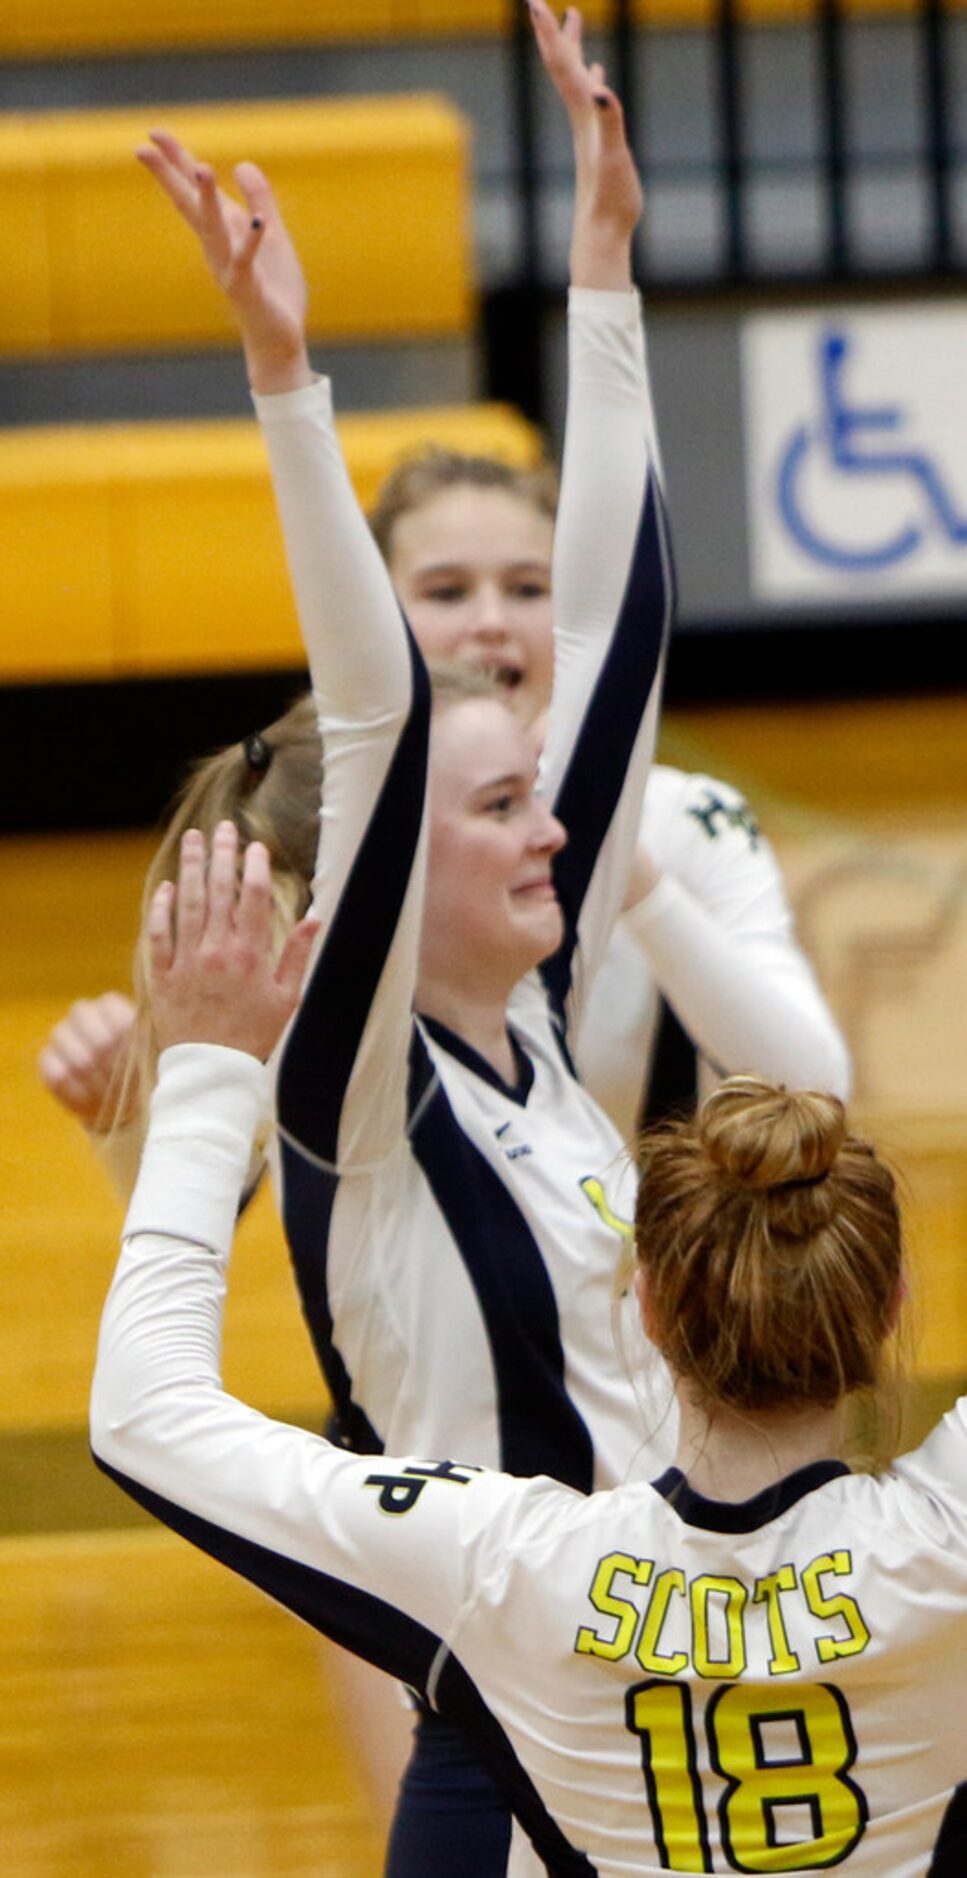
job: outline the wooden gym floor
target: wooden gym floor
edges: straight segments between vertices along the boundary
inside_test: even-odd
[[[80,1134],[42,1092],[32,1066],[45,1033],[74,997],[125,983],[148,837],[10,839],[0,844],[7,912],[0,935],[0,1260],[3,1396],[0,1409],[0,1836],[6,1872],[27,1878],[357,1878],[381,1868],[377,1812],[346,1747],[326,1657],[316,1638],[216,1566],[150,1524],[95,1472],[86,1451],[85,1407],[98,1314],[115,1256],[119,1212]],[[803,932],[853,1047],[857,1077],[855,1116],[891,1154],[903,1176],[915,1279],[908,1440],[956,1395],[967,1365],[967,698],[713,711],[671,715],[662,738],[664,759],[742,783],[781,855]],[[229,1387],[266,1410],[318,1425],[323,1398],[294,1302],[272,1204],[261,1199],[242,1226],[226,1332],[225,1371]]]

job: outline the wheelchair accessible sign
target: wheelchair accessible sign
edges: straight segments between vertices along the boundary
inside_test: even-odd
[[[759,598],[795,601],[891,599],[903,595],[967,592],[967,302],[751,317],[742,328],[742,366],[752,590]]]

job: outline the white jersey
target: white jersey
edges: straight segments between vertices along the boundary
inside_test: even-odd
[[[967,1867],[967,1740],[967,1402],[962,1400],[920,1448],[879,1479],[851,1475],[836,1460],[807,1467],[739,1506],[704,1500],[675,1472],[586,1497],[554,1481],[489,1474],[472,1464],[350,1456],[312,1435],[268,1420],[222,1393],[218,1367],[225,1268],[253,1130],[264,1098],[262,1066],[232,1051],[186,1045],[163,1056],[146,1153],[102,1327],[92,1406],[92,1441],[99,1463],[154,1513],[315,1626],[417,1688],[432,1707],[464,1729],[556,1878],[656,1878],[660,1872],[808,1872],[839,1868],[851,1878],[961,1878]]]
[[[422,914],[428,695],[422,659],[407,634],[384,566],[356,504],[335,439],[327,385],[259,401],[321,725],[325,773],[316,907],[323,931],[298,1012],[280,1055],[276,1093],[280,1201],[306,1316],[332,1395],[343,1440],[358,1449],[455,1449],[516,1474],[549,1473],[584,1491],[654,1465],[675,1435],[666,1389],[637,1417],[624,1351],[614,1333],[616,1283],[633,1203],[633,1181],[619,1133],[573,1075],[567,1041],[623,900],[654,738],[671,583],[637,295],[581,292],[571,295],[569,411],[554,565],[557,618],[555,683],[542,784],[570,835],[554,871],[567,934],[558,954],[514,992],[508,1014],[519,1074],[513,1088],[458,1037],[413,1013]]]
[[[671,1007],[697,1051],[696,1093],[704,1096],[721,1076],[750,1070],[789,1087],[825,1090],[847,1099],[851,1067],[847,1049],[800,945],[776,857],[747,802],[735,788],[711,776],[655,765],[648,778],[639,841],[662,874],[659,885],[620,920],[592,988],[575,1051],[581,1076],[629,1140],[638,1125],[651,1068],[661,998]]]

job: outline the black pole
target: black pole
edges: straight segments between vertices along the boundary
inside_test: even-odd
[[[943,0],[924,0],[920,14],[924,76],[925,139],[932,209],[934,250],[934,266],[940,271],[950,269],[953,259],[953,235],[951,201],[951,154],[949,89],[947,73],[946,14]]]
[[[536,423],[543,425],[547,417],[542,337],[544,284],[540,213],[540,179],[537,148],[537,99],[532,52],[532,30],[526,0],[516,0],[511,27],[506,40],[511,130],[513,148],[510,179],[517,229],[517,265],[512,281],[488,294],[483,311],[488,396],[514,404]]]
[[[715,24],[720,116],[720,158],[725,188],[726,236],[726,269],[732,279],[743,279],[747,270],[745,199],[747,182],[742,133],[742,108],[740,30],[736,0],[718,0]]]
[[[826,200],[830,272],[841,275],[848,271],[849,257],[846,188],[846,95],[843,50],[843,23],[838,0],[819,0],[817,16],[819,74],[822,118],[823,165]]]

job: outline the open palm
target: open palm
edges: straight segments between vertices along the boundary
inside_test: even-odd
[[[253,162],[241,162],[233,173],[244,202],[239,202],[218,186],[212,167],[199,161],[170,133],[157,129],[137,151],[138,160],[149,170],[198,239],[211,275],[234,307],[247,345],[262,354],[287,356],[300,351],[304,343],[308,291],[302,269],[265,175]]]
[[[641,213],[643,198],[635,163],[627,142],[622,107],[615,93],[607,86],[603,65],[586,62],[583,44],[583,24],[578,8],[569,7],[560,26],[546,0],[528,0],[536,40],[543,64],[568,113],[575,147],[578,210],[599,221],[609,221],[629,231],[635,227]]]

